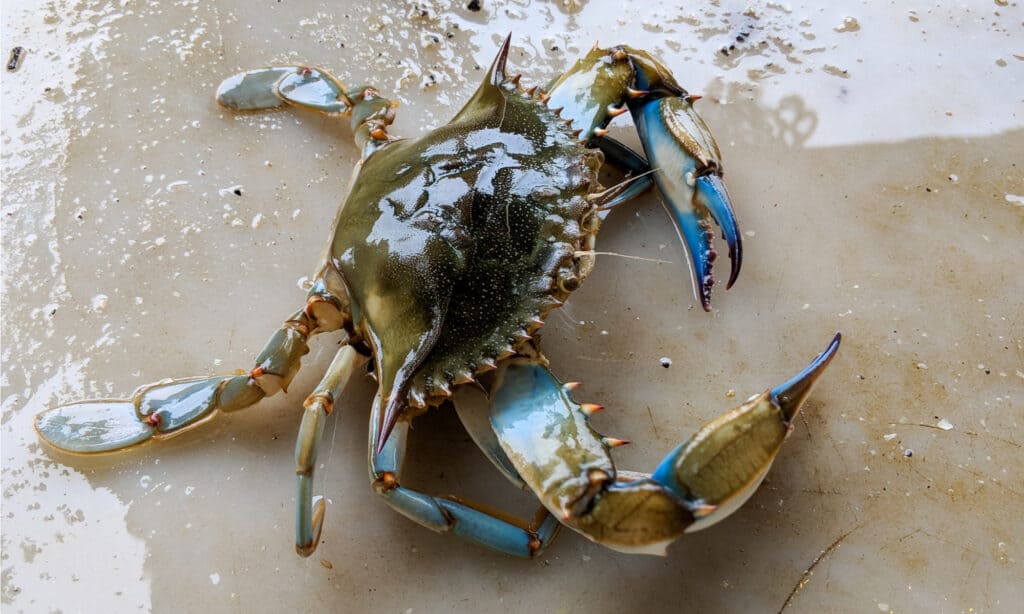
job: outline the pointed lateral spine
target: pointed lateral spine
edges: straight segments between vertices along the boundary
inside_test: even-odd
[[[610,449],[612,449],[626,445],[632,443],[628,440],[611,437],[602,437],[602,443]]]

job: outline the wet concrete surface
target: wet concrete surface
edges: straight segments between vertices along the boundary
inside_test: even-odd
[[[482,3],[480,12],[434,1],[392,9],[308,2],[115,4],[53,1],[4,6],[3,51],[25,47],[19,70],[3,74],[2,602],[5,611],[536,611],[1014,611],[1024,599],[1022,453],[1024,409],[1024,169],[1024,57],[1021,4],[1002,1],[909,9],[870,3],[846,9],[722,1],[697,11],[675,2],[649,12],[608,2],[543,2]],[[146,381],[246,368],[273,328],[302,302],[301,279],[310,274],[357,155],[345,123],[292,112],[235,117],[216,107],[211,95],[220,79],[240,69],[298,61],[324,65],[348,83],[372,83],[402,102],[394,133],[408,136],[444,123],[473,91],[505,33],[513,31],[512,63],[532,83],[545,83],[593,43],[629,43],[662,56],[686,86],[707,96],[698,106],[719,139],[746,243],[743,273],[732,291],[717,290],[710,315],[693,298],[682,248],[654,196],[620,208],[608,218],[598,249],[649,260],[602,256],[587,283],[544,327],[544,346],[558,375],[584,383],[576,397],[608,406],[594,421],[601,431],[636,442],[615,452],[620,467],[647,470],[703,422],[796,371],[840,329],[845,341],[760,492],[728,521],[679,541],[664,559],[616,554],[566,531],[537,562],[517,561],[417,527],[376,500],[365,479],[366,426],[372,383],[355,381],[325,432],[318,489],[330,497],[322,545],[310,560],[293,554],[293,448],[301,402],[329,361],[337,339],[318,340],[289,392],[176,439],[118,456],[73,459],[43,449],[30,427],[35,412],[81,398],[124,397]],[[475,449],[450,409],[416,420],[406,481],[432,492],[457,493],[530,514],[531,498],[510,488]],[[612,135],[636,142],[626,121]]]

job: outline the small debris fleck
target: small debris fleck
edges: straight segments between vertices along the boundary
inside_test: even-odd
[[[237,196],[241,196],[242,192],[242,185],[239,184],[228,187],[219,189],[218,194],[223,197],[224,197],[230,194],[233,194]]]
[[[904,455],[905,457],[909,458],[913,456],[913,450],[908,448],[908,449],[905,450]]]
[[[672,360],[668,357],[662,357],[659,359],[660,365],[664,368],[669,368],[672,364]]]
[[[333,564],[328,560],[324,559],[320,559],[320,563],[324,568],[329,569],[333,569]]]
[[[467,9],[471,11],[476,12],[481,10],[481,2],[478,0],[471,0],[467,5]]]
[[[92,310],[97,313],[103,313],[106,309],[108,305],[109,299],[108,295],[102,294],[97,294],[92,298],[91,303]]]
[[[859,23],[857,19],[852,17],[845,17],[841,25],[834,28],[835,31],[840,33],[847,32],[855,32],[861,30]]]
[[[209,575],[210,580],[213,585],[218,585],[220,581],[220,577],[219,573],[213,573]]]
[[[947,419],[943,418],[935,425],[939,428],[946,431],[954,429],[954,425],[950,422]]]
[[[261,213],[257,213],[252,219],[250,224],[252,229],[257,229],[265,224],[266,218]]]
[[[20,46],[16,46],[11,49],[6,67],[9,72],[15,72],[19,67],[24,54],[24,49]]]
[[[891,441],[897,437],[897,433],[888,433],[890,434],[883,435],[883,439],[886,441]]]

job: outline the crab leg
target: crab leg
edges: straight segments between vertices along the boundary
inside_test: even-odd
[[[296,443],[297,504],[296,523],[296,551],[303,556],[309,556],[316,548],[321,533],[325,504],[323,498],[312,496],[313,479],[318,450],[326,417],[332,412],[335,399],[339,397],[350,378],[368,360],[351,346],[345,346],[338,351],[326,373],[316,388],[305,400],[303,417]]]
[[[700,299],[705,310],[710,310],[711,288],[714,282],[711,271],[716,254],[712,246],[712,223],[719,225],[728,246],[731,266],[727,289],[736,281],[742,263],[742,241],[731,203],[722,181],[721,155],[713,136],[692,105],[700,97],[690,95],[677,83],[667,68],[647,53],[624,46],[602,49],[595,47],[568,71],[550,84],[549,91],[541,96],[551,108],[562,108],[561,116],[572,120],[572,125],[581,131],[581,141],[600,148],[614,160],[616,155],[629,166],[629,156],[618,147],[600,146],[610,121],[628,110],[632,114],[650,167],[656,170],[652,178],[664,198],[689,252]]]
[[[344,320],[341,304],[319,284],[311,290],[306,307],[292,315],[268,341],[256,360],[256,366],[246,373],[170,380],[140,387],[130,399],[114,399],[83,401],[60,406],[40,413],[35,417],[35,430],[45,442],[64,452],[82,454],[114,452],[149,441],[170,438],[207,422],[219,413],[243,409],[287,387],[299,369],[301,357],[308,352],[307,339],[311,334],[340,329]]]
[[[410,423],[406,420],[398,421],[382,447],[378,446],[378,425],[384,404],[374,401],[370,425],[369,468],[372,488],[393,509],[420,525],[440,533],[450,533],[497,551],[525,558],[532,558],[541,552],[555,537],[560,527],[559,522],[542,507],[534,519],[528,522],[472,502],[451,496],[432,496],[403,486],[399,483]]]
[[[364,158],[377,149],[395,139],[387,134],[387,127],[393,122],[398,102],[380,96],[374,88],[367,86],[348,89],[333,75],[321,68],[300,65],[263,68],[242,72],[225,79],[217,89],[216,98],[218,104],[234,111],[260,111],[295,106],[327,115],[350,118],[351,127]]]
[[[522,489],[529,488],[518,474],[512,461],[507,457],[490,425],[488,414],[488,401],[486,395],[482,389],[474,386],[460,386],[455,392],[452,398],[452,403],[463,426],[474,442],[489,461],[515,486]]]
[[[544,366],[528,360],[510,361],[499,369],[492,392],[491,423],[502,446],[525,482],[536,492],[544,506],[565,525],[597,542],[623,552],[664,554],[666,546],[684,532],[698,530],[722,520],[746,501],[760,484],[792,426],[792,421],[815,383],[839,347],[838,333],[826,350],[799,374],[780,386],[756,396],[702,427],[693,437],[670,453],[652,475],[616,471],[608,451],[623,441],[599,436],[590,426],[587,418],[594,408],[574,402],[566,389]]]
[[[610,200],[602,204],[601,208],[607,210],[639,196],[655,184],[653,177],[649,174],[651,169],[646,159],[624,144],[610,137],[597,138],[597,146],[605,156],[605,161],[627,175],[628,185],[620,192]]]

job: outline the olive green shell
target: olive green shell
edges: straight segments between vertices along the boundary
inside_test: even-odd
[[[494,366],[494,362],[523,349],[544,316],[568,297],[590,269],[593,257],[576,252],[592,248],[600,219],[588,195],[601,189],[596,177],[603,160],[600,152],[583,147],[568,123],[536,97],[520,88],[517,80],[506,80],[498,61],[487,80],[451,122],[418,139],[392,142],[367,157],[337,218],[330,257],[347,285],[355,328],[372,345],[384,400],[402,410],[436,404],[448,397],[452,386]]]

